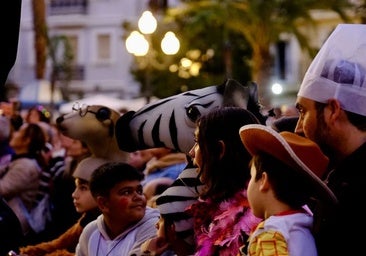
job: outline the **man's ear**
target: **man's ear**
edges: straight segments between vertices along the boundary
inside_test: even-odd
[[[339,101],[335,99],[329,99],[327,103],[327,107],[329,111],[329,119],[332,125],[335,121],[339,119],[342,112],[342,109]]]

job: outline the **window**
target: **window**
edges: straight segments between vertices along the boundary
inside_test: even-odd
[[[97,60],[99,61],[103,61],[110,60],[111,58],[111,38],[109,34],[99,34],[97,37]]]

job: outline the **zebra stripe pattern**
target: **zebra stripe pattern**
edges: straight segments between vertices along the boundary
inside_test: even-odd
[[[168,219],[174,223],[177,236],[185,240],[189,244],[194,244],[193,233],[193,220],[191,216],[185,213],[185,209],[193,203],[197,201],[199,194],[204,186],[200,182],[197,176],[196,168],[188,165],[182,172],[170,187],[168,188],[157,198],[156,203],[162,217]]]
[[[222,85],[214,85],[199,89],[186,92],[150,103],[137,111],[130,111],[121,116],[117,121],[115,131],[119,148],[124,151],[131,152],[141,149],[160,147],[167,147],[187,154],[194,144],[194,135],[195,123],[200,116],[205,114],[214,108],[225,106],[233,106],[242,107],[250,111],[263,123],[265,123],[265,117],[260,113],[261,107],[258,102],[257,93],[257,85],[254,83],[249,83],[245,86],[232,79],[228,79]]]

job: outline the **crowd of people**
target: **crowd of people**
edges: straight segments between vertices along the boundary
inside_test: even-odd
[[[53,239],[60,235],[80,217],[73,203],[72,194],[75,188],[73,177],[73,172],[80,160],[89,155],[89,150],[84,143],[64,136],[59,132],[56,126],[52,124],[50,112],[44,106],[35,106],[27,111],[24,117],[15,112],[10,115],[4,114],[0,117],[2,121],[1,134],[0,195],[7,203],[16,215],[22,231],[14,235],[18,246],[34,244],[47,239]],[[9,246],[0,242],[2,248]],[[12,231],[15,227],[9,227]]]
[[[187,155],[166,148],[146,149],[130,153],[127,162],[110,161],[93,170],[77,169],[77,164],[90,153],[83,142],[64,137],[50,121],[47,110],[39,106],[30,110],[22,121],[1,115],[0,196],[18,219],[21,238],[12,255],[86,255],[150,255],[175,256],[192,255],[196,256],[217,255],[224,256],[255,255],[359,255],[362,251],[362,231],[365,227],[361,214],[362,196],[366,181],[362,166],[366,151],[366,25],[340,24],[328,38],[311,64],[302,81],[295,104],[298,113],[261,123],[251,112],[242,108],[228,106],[215,109],[197,119],[194,136],[195,144]],[[37,209],[46,202],[51,202],[40,215]]]

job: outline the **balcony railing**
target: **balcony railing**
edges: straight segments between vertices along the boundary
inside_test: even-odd
[[[49,9],[49,14],[52,15],[58,15],[77,14],[87,14],[88,0],[50,0]]]
[[[65,72],[62,68],[56,68],[57,78],[57,80],[68,80],[68,76],[70,76],[69,80],[84,80],[85,76],[85,70],[84,66],[80,65],[73,65],[71,68],[71,69],[69,74]]]

